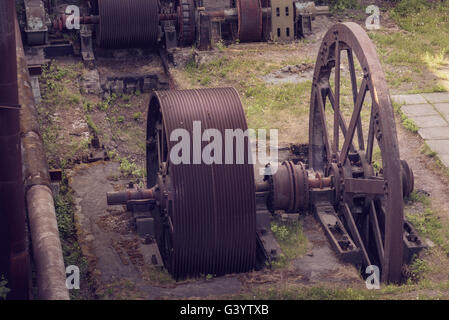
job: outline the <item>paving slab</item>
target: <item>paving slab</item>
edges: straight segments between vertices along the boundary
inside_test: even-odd
[[[433,151],[437,153],[440,158],[444,155],[449,156],[449,139],[444,139],[446,140],[427,140],[426,142],[428,145],[432,150]]]
[[[449,92],[438,92],[434,93],[425,93],[421,94],[428,102],[433,103],[438,103],[449,102]]]
[[[438,155],[439,158],[443,164],[447,167],[449,167],[449,155],[444,155],[445,154],[441,155]]]
[[[438,115],[438,113],[435,109],[431,104],[415,104],[411,105],[406,105],[402,106],[401,110],[408,116],[410,117],[415,116],[423,116]]]
[[[445,126],[447,127],[438,127],[424,128],[420,128],[418,132],[421,137],[426,140],[439,140],[448,139],[449,141],[449,126]]]
[[[435,109],[439,112],[444,115],[449,115],[449,103],[437,103],[435,104],[434,105]]]
[[[424,104],[428,102],[424,99],[424,97],[419,94],[410,94],[408,95],[395,95],[391,96],[392,100],[393,100],[398,103],[403,104],[408,104],[406,105],[413,104]]]
[[[409,118],[414,121],[414,122],[418,127],[423,128],[444,127],[448,126],[448,123],[439,115],[431,115],[429,116],[410,116]]]
[[[449,92],[439,92],[435,93],[428,93],[405,95],[400,95],[392,96],[393,100],[403,104],[401,107],[402,112],[419,127],[418,133],[425,141],[431,150],[436,153],[438,157],[445,166],[449,168]]]

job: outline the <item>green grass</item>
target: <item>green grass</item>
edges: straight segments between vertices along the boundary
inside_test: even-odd
[[[422,209],[412,211],[409,207],[405,207],[406,218],[414,227],[421,237],[428,238],[444,251],[447,254],[449,254],[449,234],[446,223],[444,223],[435,211],[432,205],[430,198],[426,196],[413,191],[407,200],[408,203],[419,203],[422,205]]]
[[[228,56],[219,56],[206,63],[197,64],[192,61],[184,68],[191,87],[202,87],[231,86],[236,88],[240,95],[246,114],[249,127],[255,129],[282,129],[285,124],[285,119],[297,119],[297,123],[303,123],[308,114],[308,106],[311,87],[311,82],[273,84],[264,82],[263,77],[284,66],[311,62],[307,60],[299,60],[288,56],[284,59],[275,61],[253,58],[257,53],[256,49],[254,54],[238,52]],[[230,48],[223,48],[224,54],[229,53]]]
[[[307,239],[304,233],[301,221],[297,220],[298,221],[273,221],[271,224],[271,229],[281,249],[280,259],[274,263],[274,267],[283,267],[287,265],[290,261],[303,255],[304,255],[307,249]]]
[[[275,285],[267,287],[266,286],[254,289],[249,293],[240,297],[244,299],[258,299],[281,300],[360,300],[389,299],[394,298],[394,295],[410,291],[415,287],[409,286],[382,285],[380,290],[370,290],[363,288],[357,288],[339,287],[319,285],[311,287],[293,284],[286,284],[282,285]]]
[[[137,178],[138,182],[142,182],[146,175],[146,170],[138,166],[136,163],[132,162],[126,158],[121,158],[119,159],[120,163],[120,170],[123,176],[128,177],[133,177]]]
[[[80,270],[80,284],[81,290],[70,290],[70,295],[71,299],[86,299],[90,298],[90,288],[92,285],[90,278],[87,259],[85,258],[79,245],[77,235],[73,209],[75,205],[71,188],[69,186],[67,177],[65,175],[65,171],[63,171],[63,179],[60,185],[60,193],[54,197],[57,222],[60,235],[61,243],[65,266],[76,265]]]
[[[10,291],[11,290],[7,287],[8,283],[8,282],[3,275],[1,275],[0,280],[0,299],[1,299],[5,300],[7,297],[7,295]]]
[[[88,125],[88,126],[93,132],[97,134],[99,133],[99,129],[98,128],[94,122],[91,116],[90,115],[86,115],[86,121]]]
[[[399,116],[401,120],[401,122],[405,129],[406,129],[414,133],[417,133],[419,129],[419,128],[412,119],[408,118],[406,114],[401,110],[402,104],[400,104],[396,102],[393,101],[393,108],[395,111]]]
[[[393,88],[397,87],[400,82],[408,82],[423,78],[423,74],[436,73],[440,68],[449,64],[448,56],[449,52],[449,3],[435,1],[431,4],[425,0],[401,0],[395,8],[390,11],[390,16],[402,30],[398,32],[394,32],[382,30],[376,31],[370,31],[369,35],[376,45],[378,53],[383,63],[396,67],[406,67],[407,69],[402,72],[394,72],[395,76],[387,71],[387,79],[389,83]],[[439,90],[443,89],[439,80],[432,79],[419,85],[421,90],[424,89],[428,91],[439,86]],[[446,84],[444,87],[445,91],[449,89]]]

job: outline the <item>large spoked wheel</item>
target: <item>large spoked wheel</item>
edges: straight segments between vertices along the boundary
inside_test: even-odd
[[[404,222],[401,167],[393,109],[384,75],[374,46],[365,31],[355,23],[336,24],[325,34],[318,56],[314,74],[311,100],[309,138],[309,163],[310,167],[325,174],[334,176],[334,185],[337,189],[336,209],[362,253],[364,266],[376,265],[380,268],[382,281],[393,282],[400,282],[403,257],[403,226]],[[345,98],[344,89],[349,93]]]

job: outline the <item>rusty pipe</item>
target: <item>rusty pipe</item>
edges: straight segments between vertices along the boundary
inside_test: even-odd
[[[61,245],[57,225],[53,198],[50,186],[50,180],[43,142],[40,131],[32,90],[17,19],[15,19],[18,74],[18,81],[19,101],[21,105],[20,116],[22,153],[23,157],[23,167],[27,208],[33,255],[33,259],[36,266],[36,272],[38,288],[38,298],[44,300],[69,300],[69,294],[65,283],[66,277]]]
[[[129,189],[125,191],[113,192],[107,192],[107,205],[116,205],[125,204],[131,200],[139,200],[154,199],[155,195],[155,187],[150,189]]]
[[[0,59],[1,63],[0,78],[0,274],[6,276],[11,291],[7,299],[29,299],[30,281],[29,257],[27,248],[25,208],[24,201],[24,189],[21,164],[22,162],[20,144],[20,109],[18,95],[18,85],[16,54],[15,11],[15,2],[11,0],[5,0],[0,3]]]

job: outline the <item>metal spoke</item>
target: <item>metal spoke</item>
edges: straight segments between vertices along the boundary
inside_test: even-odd
[[[314,95],[318,102],[318,106],[321,117],[321,121],[323,129],[323,136],[328,160],[332,159],[331,158],[329,139],[329,137],[327,127],[325,112],[324,105],[322,97],[321,90],[314,90]]]
[[[345,120],[341,114],[341,112],[338,112],[339,121],[340,125],[340,129],[341,129],[344,136],[346,136],[347,130],[347,126]],[[325,89],[327,90],[327,95],[335,114],[335,100],[334,95],[332,90],[329,85],[329,88]],[[350,146],[350,151],[354,151],[354,148],[352,142]]]
[[[361,250],[362,252],[364,263],[366,266],[371,265],[371,262],[359,232],[351,212],[347,204],[348,203],[344,203],[342,207],[343,212],[350,231],[351,235],[352,236],[354,241]]]
[[[357,98],[352,116],[342,149],[342,151],[340,154],[340,161],[343,165],[345,163],[349,149],[349,146],[352,141],[355,132],[355,128],[358,120],[359,120],[361,111],[366,93],[367,89],[367,82],[366,78],[364,78],[361,85]]]
[[[352,90],[353,94],[353,100],[354,104],[356,104],[357,96],[358,95],[357,84],[355,69],[353,54],[351,49],[347,50],[349,69],[350,73]],[[361,118],[359,118],[357,122],[357,130],[359,147],[360,151],[365,149],[364,144],[363,131],[362,127]]]
[[[374,236],[378,253],[379,259],[382,266],[384,262],[384,246],[377,216],[377,213],[374,205],[374,201],[370,201],[370,210],[369,214],[371,222],[372,229]]]
[[[368,138],[367,142],[366,159],[369,164],[371,164],[372,160],[373,149],[374,141],[374,124],[375,126],[374,117],[374,112],[375,114],[374,107],[374,103],[371,108],[370,120],[369,125]]]
[[[335,67],[335,96],[334,115],[334,123],[333,152],[337,153],[339,149],[339,128],[340,118],[339,120],[340,112],[340,62],[341,54],[339,45],[339,41],[337,39],[335,46],[335,60],[336,58]]]

